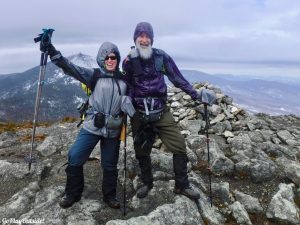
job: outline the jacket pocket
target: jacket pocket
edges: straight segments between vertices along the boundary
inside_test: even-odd
[[[102,128],[105,124],[105,115],[100,112],[99,112],[95,114],[94,119],[94,126],[98,128]]]

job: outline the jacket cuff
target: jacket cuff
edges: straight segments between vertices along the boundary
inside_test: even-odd
[[[50,57],[51,61],[54,61],[59,59],[63,56],[62,55],[58,50],[57,53],[54,55]]]

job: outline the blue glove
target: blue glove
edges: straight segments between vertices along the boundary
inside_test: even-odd
[[[201,102],[202,103],[210,105],[214,104],[216,100],[216,96],[214,92],[211,90],[205,89],[201,89],[203,90],[197,91],[197,100]]]
[[[54,30],[55,29],[48,28],[50,29],[43,29],[43,33],[39,34],[38,37],[34,38],[34,40],[37,44],[38,41],[40,44],[40,51],[45,53],[46,52],[48,51],[51,46],[50,47],[51,43],[51,40],[52,34]]]

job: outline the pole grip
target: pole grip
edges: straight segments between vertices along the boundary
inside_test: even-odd
[[[40,66],[43,66],[45,53],[43,52],[41,53]]]
[[[45,54],[44,52],[43,66],[46,66],[48,58],[48,50]]]

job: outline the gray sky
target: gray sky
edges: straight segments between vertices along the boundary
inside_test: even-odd
[[[21,72],[39,64],[40,53],[37,45],[33,43],[33,38],[44,28],[54,28],[53,41],[54,45],[66,56],[81,52],[95,57],[100,44],[105,41],[112,41],[118,45],[123,57],[128,53],[133,42],[132,38],[134,29],[138,22],[147,21],[151,23],[154,29],[154,47],[161,48],[171,55],[179,67],[183,69],[196,69],[200,71],[211,73],[223,73],[257,75],[277,75],[300,76],[300,0],[153,0],[149,1],[137,0],[102,1],[98,0],[53,0],[49,1],[33,0],[0,0],[0,74]]]

